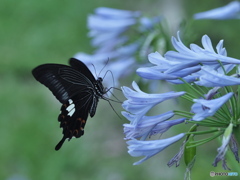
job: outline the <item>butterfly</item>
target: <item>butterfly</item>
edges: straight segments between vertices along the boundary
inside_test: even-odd
[[[93,117],[95,114],[98,102],[100,98],[104,99],[104,95],[108,90],[104,88],[102,83],[103,79],[99,76],[96,80],[91,72],[84,63],[77,59],[71,58],[69,61],[70,66],[65,65],[61,64],[44,64],[39,66],[32,70],[32,73],[35,79],[47,87],[53,94],[62,104],[60,113],[58,117],[58,120],[62,129],[63,136],[59,143],[56,145],[55,150],[59,150],[67,138],[69,141],[73,137],[80,138],[84,133],[84,129],[88,116]]]

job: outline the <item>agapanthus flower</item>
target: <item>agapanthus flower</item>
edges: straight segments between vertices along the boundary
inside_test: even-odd
[[[231,2],[225,6],[217,8],[203,12],[195,14],[194,17],[194,19],[215,19],[219,20],[232,19],[239,19],[240,17],[240,2],[238,1],[234,1],[232,2]]]
[[[159,140],[143,141],[134,139],[129,141],[127,141],[129,151],[128,152],[131,156],[135,157],[142,156],[146,156],[146,157],[137,162],[134,163],[134,165],[137,165],[148,159],[153,156],[160,152],[172,144],[176,142],[185,136],[184,132],[175,136],[168,138]]]
[[[154,116],[143,116],[140,120],[140,122],[136,124],[134,121],[135,119],[136,121],[136,115],[130,114],[124,111],[124,112],[121,113],[130,121],[130,124],[124,124],[124,133],[126,137],[125,139],[139,138],[143,139],[142,140],[147,138],[148,136],[151,137],[152,135],[161,134],[165,132],[171,127],[173,126],[184,122],[186,118],[182,118],[173,120],[168,120],[174,116],[174,113],[171,111],[158,115]]]
[[[169,51],[163,56],[157,52],[149,54],[148,58],[151,63],[156,66],[150,67],[145,67],[137,69],[137,74],[142,77],[147,79],[164,80],[176,84],[184,82],[178,79],[181,78],[188,82],[192,82],[202,80],[206,76],[206,72],[205,68],[209,68],[208,67],[217,72],[222,72],[223,67],[229,72],[235,65],[240,64],[239,60],[234,58],[228,57],[226,50],[223,46],[223,40],[220,41],[216,47],[216,52],[213,47],[210,39],[206,34],[202,38],[202,44],[203,48],[195,44],[191,44],[189,48],[184,45],[180,38],[180,32],[178,32],[178,38],[173,37],[172,40],[173,47],[178,51]]]
[[[164,80],[172,84],[184,86],[185,91],[175,92],[165,92],[157,94],[149,94],[140,90],[136,83],[133,83],[134,90],[127,87],[123,87],[123,92],[127,100],[123,103],[123,107],[126,111],[122,114],[131,122],[128,124],[124,124],[124,133],[125,133],[130,155],[135,156],[146,156],[143,159],[133,164],[139,164],[153,156],[172,144],[185,136],[185,138],[179,152],[169,161],[168,165],[171,166],[174,164],[179,165],[182,157],[184,157],[187,168],[186,174],[188,174],[193,166],[195,161],[198,146],[222,137],[222,146],[217,149],[217,154],[213,164],[215,167],[221,161],[224,169],[229,169],[225,156],[229,148],[234,155],[237,162],[239,162],[238,149],[237,141],[239,141],[240,113],[240,101],[239,94],[240,90],[239,69],[240,60],[227,56],[227,52],[223,45],[223,40],[219,41],[215,50],[209,37],[205,34],[202,38],[202,47],[192,43],[189,48],[184,45],[180,38],[180,33],[178,32],[177,38],[172,37],[172,44],[176,51],[169,51],[162,55],[158,52],[150,53],[148,57],[149,61],[153,64],[151,67],[142,67],[137,70],[137,74],[145,79],[160,80]],[[165,113],[153,116],[146,115],[151,108],[158,104],[162,103],[167,99],[184,99],[190,102],[190,106],[185,108],[185,110],[178,110],[177,107],[169,107],[169,111]],[[178,126],[181,124],[186,126],[192,125],[188,132],[184,132],[169,138],[157,140],[151,140],[151,135],[168,132],[171,125]],[[199,140],[195,140],[195,137],[204,134],[208,136]],[[177,115],[179,119],[172,120]],[[200,126],[202,130],[198,130]]]
[[[139,46],[138,42],[126,45],[126,42],[130,39],[124,33],[137,23],[137,20],[140,15],[140,12],[123,10],[116,9],[103,7],[100,7],[95,10],[95,14],[89,15],[88,20],[88,27],[90,31],[88,35],[91,37],[91,45],[97,50],[92,54],[88,54],[80,52],[75,55],[75,58],[79,59],[86,63],[87,66],[91,68],[91,64],[95,64],[94,65],[97,72],[103,71],[101,73],[104,75],[109,68],[114,67],[119,67],[114,70],[113,76],[107,76],[104,80],[105,86],[110,87],[114,86],[118,86],[118,79],[124,75],[127,75],[128,71],[124,71],[129,67],[132,67],[135,60],[133,55]],[[114,78],[115,84],[113,84],[112,78]],[[129,72],[133,71],[134,66],[132,70],[129,68]],[[102,70],[102,68],[107,64],[107,66]],[[108,60],[112,60],[107,63],[106,63]]]
[[[231,92],[219,98],[214,99],[210,100],[200,99],[193,99],[194,102],[196,102],[192,105],[191,110],[195,115],[192,118],[192,120],[196,121],[200,121],[206,118],[206,117],[213,116],[220,107],[224,104],[232,97],[233,93]]]
[[[223,162],[223,167],[226,171],[226,169],[230,170],[225,161],[225,155],[227,151],[228,147],[232,134],[233,125],[231,122],[227,128],[226,128],[222,139],[222,143],[221,147],[220,147],[217,149],[218,153],[214,161],[213,166],[217,166],[217,163],[222,160]]]
[[[124,124],[124,133],[126,136],[125,140],[126,139],[136,138],[147,137],[150,133],[153,134],[156,130],[154,131],[155,128],[159,125],[162,127],[160,128],[164,128],[172,126],[172,123],[167,123],[167,125],[165,125],[165,127],[161,125],[165,124],[163,123],[168,120],[174,116],[174,114],[172,111],[166,112],[166,113],[154,116],[143,116],[140,120],[140,122],[136,124],[137,115],[135,114],[131,114],[124,111],[122,113],[124,117],[128,119],[130,122],[130,124]]]
[[[143,47],[142,42],[144,42],[150,32],[155,32],[155,27],[161,20],[161,18],[157,17],[150,18],[143,16],[141,12],[137,11],[130,11],[104,7],[96,8],[94,14],[88,15],[88,25],[89,31],[88,35],[91,39],[91,44],[95,49],[93,53],[89,54],[81,52],[77,53],[74,57],[82,61],[91,69],[93,64],[94,64],[96,71],[100,72],[104,75],[109,69],[113,72],[111,76],[106,76],[104,80],[105,86],[110,87],[114,86],[116,88],[119,84],[119,79],[135,71],[138,65],[136,65],[137,59],[141,57],[143,52],[144,52],[151,48],[151,43],[154,39],[151,40],[147,47]],[[101,68],[107,65],[104,69]],[[137,51],[140,53],[136,55]],[[114,84],[112,83],[114,78]],[[135,37],[131,36],[135,35]]]
[[[170,92],[159,94],[148,94],[140,90],[140,89],[136,83],[137,82],[133,82],[132,85],[134,89],[134,90],[131,89],[127,87],[122,87],[122,89],[124,96],[129,100],[124,101],[122,105],[124,109],[132,114],[135,114],[136,116],[134,120],[135,121],[131,121],[132,124],[138,124],[143,116],[145,114],[152,108],[158,104],[169,99],[172,99],[183,95],[186,92],[177,92],[177,93],[172,91]]]
[[[195,82],[196,84],[200,86],[211,87],[221,87],[228,86],[239,85],[240,83],[240,79],[236,77],[230,76],[228,76],[221,72],[221,73],[215,70],[210,67],[202,67],[201,70],[202,75],[199,76],[199,80]]]
[[[92,39],[92,42],[91,40],[93,46],[98,48],[97,51],[100,52],[108,52],[114,50],[116,46],[119,47],[125,43],[128,39],[128,37],[123,34],[125,32],[132,26],[136,24],[137,23],[137,19],[140,15],[140,12],[134,11],[121,10],[117,9],[102,7],[100,7],[95,10],[95,14],[91,15],[89,15],[88,20],[88,27],[90,30],[89,35]]]
[[[144,149],[145,148],[140,145],[147,146],[151,144],[152,148],[141,154],[147,157],[135,164],[139,164],[145,160],[161,151],[179,139],[178,137],[182,137],[180,139],[184,136],[184,133],[181,134],[181,136],[174,137],[164,140],[154,141],[148,142],[150,141],[144,141],[147,137],[151,137],[153,135],[166,132],[171,126],[177,125],[184,122],[186,118],[182,118],[174,120],[168,120],[176,114],[171,111],[161,114],[154,116],[144,116],[149,110],[158,104],[162,102],[170,99],[174,99],[181,96],[185,94],[185,91],[179,92],[171,92],[155,94],[148,94],[140,90],[139,86],[134,82],[132,84],[134,90],[127,87],[122,87],[123,92],[127,100],[123,102],[123,107],[127,112],[124,111],[123,114],[130,122],[130,124],[124,124],[124,132],[127,140],[134,139],[134,140],[127,142],[130,146],[129,149],[129,153],[135,156],[139,153],[135,153]],[[138,142],[137,138],[141,139]]]

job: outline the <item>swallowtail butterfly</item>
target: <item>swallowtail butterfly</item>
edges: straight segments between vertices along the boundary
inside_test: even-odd
[[[63,136],[59,143],[56,145],[55,150],[59,150],[67,138],[70,140],[73,137],[80,138],[84,133],[84,129],[88,116],[93,117],[95,114],[99,98],[104,98],[103,96],[107,91],[102,84],[102,78],[95,79],[91,72],[83,62],[72,57],[69,61],[70,66],[59,64],[44,64],[37,67],[33,69],[32,73],[36,80],[48,87],[55,97],[62,103],[60,116],[58,116],[58,120],[62,129]]]

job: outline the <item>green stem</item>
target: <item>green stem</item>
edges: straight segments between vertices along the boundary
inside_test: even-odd
[[[216,135],[214,135],[211,137],[204,139],[196,141],[193,141],[190,143],[194,145],[190,145],[185,148],[189,148],[201,145],[213,140],[214,139],[221,135],[222,134],[224,133],[222,132],[217,133]]]
[[[186,81],[182,78],[179,78],[180,80],[184,82],[187,86],[188,87],[190,87],[188,88],[194,91],[192,92],[195,92],[198,96],[202,97],[203,95],[203,93],[199,91],[193,86]],[[191,96],[195,97],[192,95],[191,95]]]
[[[191,132],[187,132],[186,135],[191,134],[193,134],[198,135],[211,133],[219,131],[219,129],[212,129],[214,130],[201,131]]]

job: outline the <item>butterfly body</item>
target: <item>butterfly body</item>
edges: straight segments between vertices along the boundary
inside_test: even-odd
[[[70,139],[73,137],[80,138],[84,133],[84,129],[88,116],[93,117],[95,114],[98,102],[100,98],[102,98],[106,91],[102,84],[102,78],[95,79],[90,71],[85,64],[78,60],[73,58],[69,60],[70,66],[59,64],[44,64],[37,67],[32,71],[33,75],[39,82],[43,84],[51,90],[54,95],[62,104],[60,113],[58,117],[58,121],[60,122],[60,126],[63,130],[63,137],[54,149],[59,150],[66,139]]]

